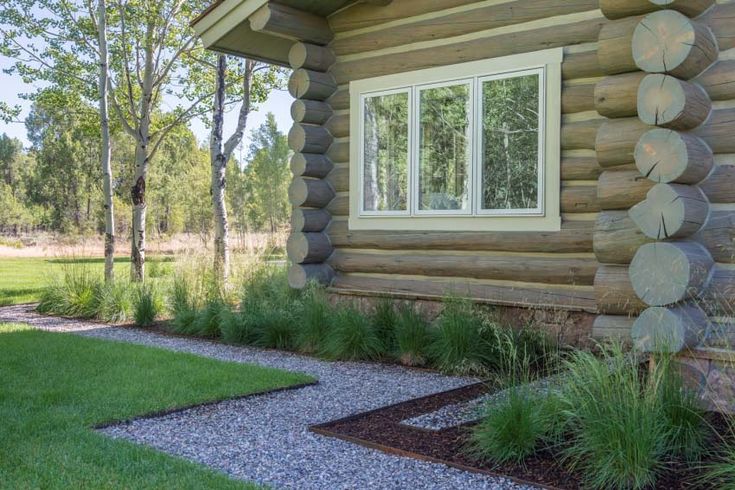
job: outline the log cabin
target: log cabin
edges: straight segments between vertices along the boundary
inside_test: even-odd
[[[302,289],[309,280],[324,283],[336,294],[432,300],[451,294],[572,324],[595,337],[630,336],[640,349],[679,352],[686,365],[709,385],[732,385],[732,314],[735,298],[735,2],[709,0],[219,0],[193,23],[206,48],[290,67],[293,126],[290,132],[293,179],[289,194],[294,207],[289,248],[291,286]]]

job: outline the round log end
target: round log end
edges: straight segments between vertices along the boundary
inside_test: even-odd
[[[314,263],[322,263],[332,254],[333,250],[329,239],[326,234],[318,232],[310,233],[296,232],[291,234],[287,242],[287,250],[289,258],[292,262],[297,264]]]
[[[677,184],[656,184],[648,193],[646,200],[630,209],[629,215],[644,233],[648,237],[658,240],[677,238],[686,238],[698,232],[706,222],[710,208],[709,202],[700,189],[692,186]]]
[[[289,285],[295,289],[303,289],[313,282],[320,285],[329,286],[334,278],[334,271],[328,264],[307,264],[303,265],[297,264],[289,267],[288,277]]]
[[[711,100],[705,91],[701,87],[664,74],[652,74],[645,77],[639,87],[637,102],[638,114],[641,120],[649,125],[681,130],[688,130],[696,128],[706,121],[712,108]]]
[[[632,47],[634,61],[641,70],[651,73],[667,73],[681,79],[687,80],[696,77],[717,60],[719,54],[717,42],[709,27],[699,23],[674,10],[663,10],[648,15],[640,21],[633,34]]]
[[[290,185],[289,190],[289,198],[292,205],[296,207],[303,206],[306,202],[308,198],[309,192],[308,186],[304,178],[294,178]]]
[[[711,256],[704,246],[695,242],[659,242],[646,244],[640,247],[631,264],[629,270],[630,281],[638,297],[650,306],[663,306],[677,303],[686,299],[700,297],[709,281],[714,262]]]
[[[706,143],[696,136],[666,129],[653,129],[643,135],[636,146],[635,155],[636,166],[642,175],[657,183],[666,183],[697,184],[708,176],[714,164],[714,157],[712,151]]]
[[[331,220],[331,215],[328,211],[321,209],[309,209],[295,208],[292,213],[291,222],[291,226],[292,232],[321,232],[327,227]]]
[[[696,347],[701,341],[708,324],[707,316],[697,305],[685,305],[668,308],[664,307],[653,307],[644,311],[634,323],[631,334],[636,347],[639,351],[651,353],[676,353]]]

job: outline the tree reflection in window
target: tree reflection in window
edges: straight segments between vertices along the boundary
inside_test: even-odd
[[[364,134],[363,189],[364,194],[363,210],[368,211],[408,211],[408,125],[409,95],[407,91],[393,94],[372,96],[365,99],[364,112]]]

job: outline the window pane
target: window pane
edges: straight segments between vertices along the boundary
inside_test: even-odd
[[[539,74],[534,74],[512,78],[487,81],[482,84],[483,110],[482,193],[482,208],[486,210],[512,210],[535,209],[539,207],[538,173],[539,153]]]
[[[453,86],[421,90],[420,98],[419,210],[469,210],[468,188],[470,153],[470,85],[464,84]]]
[[[363,207],[365,211],[407,211],[408,167],[408,109],[409,101],[407,92],[365,98],[364,127]]]

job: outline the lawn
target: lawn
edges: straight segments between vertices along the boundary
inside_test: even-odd
[[[0,463],[0,488],[253,488],[199,465],[124,441],[110,439],[92,430],[93,426],[155,412],[284,387],[311,381],[307,376],[242,364],[226,363],[190,355],[126,344],[27,329],[19,325],[0,324]]]
[[[89,267],[92,272],[99,272],[100,277],[102,277],[104,265],[104,258],[0,258],[0,306],[37,302],[41,291],[54,276],[62,274],[65,267],[78,266]],[[118,277],[129,277],[129,257],[118,257],[116,261],[115,271]],[[167,258],[148,258],[148,264],[149,272],[165,269],[166,263],[173,259]]]

